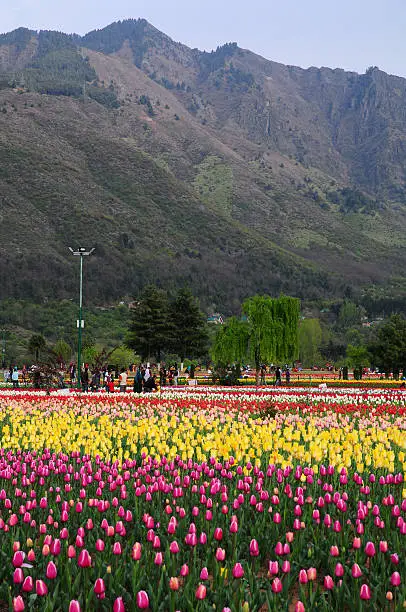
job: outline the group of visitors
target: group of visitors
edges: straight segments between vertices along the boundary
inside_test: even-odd
[[[3,377],[5,383],[12,383],[14,389],[19,387],[19,373],[17,365],[11,365],[4,368]],[[27,371],[26,366],[24,366],[22,372],[22,376],[24,384],[26,380]]]
[[[104,390],[109,393],[115,392],[115,384],[117,373],[106,366],[101,369],[96,368],[91,372],[88,364],[85,364],[80,374],[81,387],[83,392]],[[134,393],[151,392],[157,389],[156,376],[149,364],[139,364],[137,367],[129,366],[134,373],[133,384],[133,389]],[[127,391],[129,380],[128,370],[122,367],[118,375],[119,390],[123,393]],[[76,372],[75,365],[71,363],[69,371],[71,386],[74,386],[76,381]]]

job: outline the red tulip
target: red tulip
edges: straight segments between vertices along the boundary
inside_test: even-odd
[[[148,609],[149,607],[149,598],[147,593],[143,590],[142,590],[137,593],[136,600],[137,607],[140,609]]]
[[[223,537],[223,532],[221,528],[216,528],[214,532],[214,539],[218,541],[221,541]]]
[[[13,599],[13,612],[22,612],[25,608],[25,606],[23,598],[20,595],[14,598]]]
[[[48,591],[48,588],[46,584],[43,580],[36,580],[36,594],[39,596],[43,596],[47,595]]]
[[[371,592],[370,587],[366,584],[362,584],[360,591],[360,598],[363,600],[370,600],[371,598]]]
[[[195,595],[196,599],[201,600],[205,599],[206,598],[207,590],[205,585],[201,584],[199,584],[196,590]]]

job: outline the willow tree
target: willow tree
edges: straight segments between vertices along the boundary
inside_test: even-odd
[[[259,383],[260,369],[262,363],[269,362],[285,363],[296,359],[298,354],[298,327],[300,303],[298,299],[282,295],[278,298],[257,295],[245,300],[242,309],[244,320],[232,318],[223,326],[218,331],[212,351],[214,361],[224,364],[231,363],[240,363],[247,358],[255,363],[257,385]]]
[[[299,299],[281,295],[278,299],[267,296],[256,295],[246,300],[243,304],[242,310],[247,319],[248,333],[248,354],[255,364],[257,385],[259,381],[261,364],[268,362],[286,363],[297,358],[298,348],[298,328],[300,305]]]
[[[248,327],[246,322],[240,320],[235,317],[231,317],[224,325],[220,326],[217,332],[212,349],[212,357],[215,362],[222,365],[227,365],[233,363],[241,364],[247,355],[248,341]]]

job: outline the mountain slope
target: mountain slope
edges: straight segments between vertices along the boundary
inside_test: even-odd
[[[128,20],[82,36],[21,29],[0,37],[0,185],[2,197],[0,233],[0,276],[2,295],[40,299],[75,295],[78,270],[66,247],[82,243],[96,245],[95,255],[86,264],[88,297],[101,303],[136,292],[146,282],[158,282],[170,288],[186,282],[200,295],[205,306],[233,310],[244,296],[254,293],[284,291],[304,297],[341,295],[347,286],[357,289],[370,284],[391,285],[390,293],[402,293],[406,220],[404,181],[405,81],[370,68],[364,76],[326,68],[305,70],[273,63],[230,43],[209,54],[176,43],[143,20]]]

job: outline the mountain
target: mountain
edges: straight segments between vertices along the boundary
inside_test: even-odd
[[[355,294],[403,299],[405,286],[406,174],[406,80],[371,67],[363,75],[325,68],[305,69],[274,63],[230,42],[208,54],[173,41],[143,19],[118,22],[82,37],[49,31],[36,32],[23,28],[0,36],[0,277],[2,296],[39,300],[77,296],[77,262],[69,255],[68,246],[96,246],[95,254],[85,263],[86,299],[103,304],[135,293],[150,281],[171,289],[187,282],[206,307],[233,312],[244,297],[259,292],[276,294],[281,291],[309,299]]]

